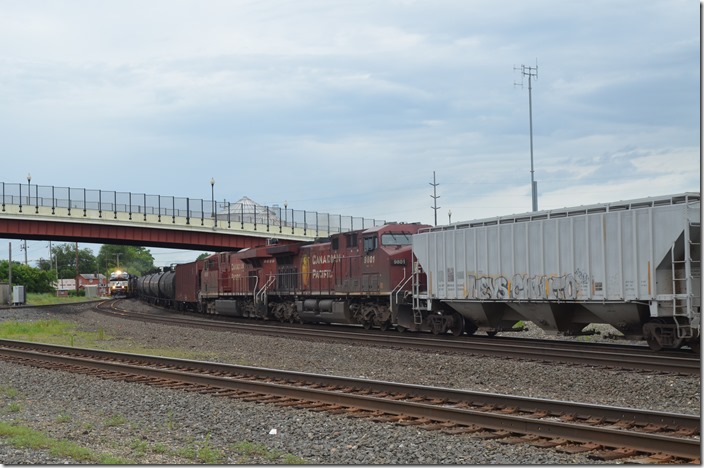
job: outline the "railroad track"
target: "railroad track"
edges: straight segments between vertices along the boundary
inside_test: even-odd
[[[388,382],[310,374],[207,362],[147,356],[4,340],[0,340],[0,359],[27,365],[87,374],[109,379],[115,379],[296,408],[367,418],[379,422],[416,426],[429,430],[439,430],[452,434],[465,434],[506,443],[524,443],[569,452],[588,452],[591,458],[603,460],[629,459],[646,463],[698,463],[700,458],[700,417],[696,416],[475,392]]]
[[[411,334],[378,333],[359,330],[337,330],[334,326],[310,328],[305,328],[262,322],[242,323],[159,311],[146,313],[127,310],[120,306],[120,301],[106,301],[96,306],[96,310],[143,321],[205,328],[311,339],[327,339],[339,341],[348,341],[378,346],[411,348],[429,350],[438,353],[457,353],[486,355],[538,361],[558,362],[583,365],[690,375],[701,373],[701,363],[699,355],[684,352],[656,353],[645,347],[583,343],[574,343],[549,340],[510,339],[461,339],[441,337],[415,336]]]

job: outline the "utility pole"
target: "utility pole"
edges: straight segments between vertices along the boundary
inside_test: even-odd
[[[75,288],[76,294],[78,294],[79,286],[78,287],[79,277],[79,259],[78,248],[78,244],[79,243],[75,242],[75,269],[76,273],[75,280]]]
[[[538,78],[538,73],[537,58],[536,61],[536,66],[533,67],[522,65],[520,69],[521,73],[521,83],[514,83],[515,86],[519,85],[523,88],[523,77],[528,76],[529,106],[529,117],[530,139],[531,184],[532,200],[532,211],[538,211],[537,194],[537,183],[534,179],[533,147],[532,107],[532,77]],[[514,71],[519,69],[514,67]]]
[[[20,250],[23,250],[24,252],[24,259],[25,266],[28,266],[27,251],[27,241],[25,240],[24,239],[23,244],[20,244]]]
[[[440,183],[436,183],[435,171],[433,171],[433,182],[429,184],[434,187],[433,188],[433,195],[430,197],[434,199],[434,206],[430,206],[432,207],[430,208],[434,210],[434,225],[437,226],[437,210],[441,208],[442,207],[437,206],[437,200],[440,196],[436,196],[436,188],[439,184]]]
[[[10,303],[12,303],[13,286],[12,283],[12,247],[11,242],[8,242],[9,250],[8,272],[8,278],[10,298]]]

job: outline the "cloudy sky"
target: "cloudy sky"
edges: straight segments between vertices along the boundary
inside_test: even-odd
[[[531,211],[528,83],[520,65],[537,67],[532,89],[534,164],[539,210],[700,190],[700,3],[693,0],[530,0],[257,0],[71,1],[1,0],[0,5],[0,134],[4,164],[0,180],[10,183],[26,182],[27,172],[36,184],[210,199],[210,178],[215,177],[215,198],[233,202],[245,195],[264,205],[288,203],[289,208],[397,221],[433,223],[433,170],[437,181],[438,222],[457,221]],[[29,258],[47,257],[46,242],[30,242]],[[157,263],[176,261],[176,253],[159,249]],[[13,241],[13,259],[20,258],[19,243]],[[6,240],[0,246],[0,258],[7,257]]]

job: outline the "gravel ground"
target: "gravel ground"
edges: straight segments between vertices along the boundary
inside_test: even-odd
[[[21,366],[0,362],[0,423],[14,423],[33,428],[50,437],[71,441],[96,453],[139,464],[182,464],[214,462],[220,464],[306,463],[321,464],[598,464],[583,454],[571,455],[524,445],[505,445],[495,441],[451,435],[301,410],[282,409],[268,405],[212,397]],[[76,322],[82,331],[104,330],[112,346],[128,349],[162,349],[176,346],[192,354],[192,358],[239,364],[492,392],[693,414],[700,414],[700,378],[639,373],[549,363],[522,362],[496,358],[449,355],[317,342],[226,332],[216,332],[132,321],[91,312],[86,304],[58,309],[30,308],[0,310],[0,320],[57,318]],[[0,464],[46,464],[81,463],[80,459],[57,456],[44,449],[18,448],[0,436]]]

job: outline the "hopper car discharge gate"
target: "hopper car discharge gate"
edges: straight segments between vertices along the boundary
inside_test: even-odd
[[[652,349],[676,348],[685,345],[699,352],[701,323],[701,254],[700,193],[696,192],[483,219],[424,229],[413,237],[413,250],[419,265],[414,271],[413,302],[413,320],[432,314],[448,315],[450,309],[462,315],[468,334],[480,329],[490,334],[509,329],[518,321],[530,321],[549,333],[582,334],[585,327],[592,323],[610,324],[628,339],[645,339]],[[427,290],[421,290],[421,275],[427,275]]]

